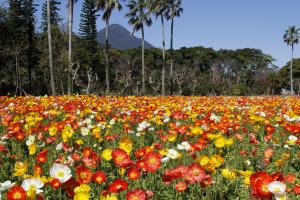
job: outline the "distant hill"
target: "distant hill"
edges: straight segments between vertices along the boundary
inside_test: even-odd
[[[123,50],[128,49],[136,48],[141,47],[142,41],[141,39],[134,36],[130,36],[131,33],[125,28],[122,26],[118,24],[111,24],[109,27],[109,43],[112,48],[121,49]],[[104,28],[97,33],[97,41],[102,44],[106,43],[105,42],[105,28]],[[145,42],[145,48],[153,48],[155,47],[146,41]]]

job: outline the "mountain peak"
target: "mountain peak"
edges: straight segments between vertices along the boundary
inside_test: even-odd
[[[112,48],[120,49],[124,50],[125,49],[129,49],[141,47],[142,41],[140,38],[138,38],[133,35],[131,37],[131,32],[130,32],[124,27],[119,24],[111,24],[109,27],[109,43]],[[105,42],[105,36],[106,32],[105,28],[104,28],[97,33],[97,41],[102,44],[106,43]],[[145,42],[145,48],[153,48],[155,47],[146,41]]]

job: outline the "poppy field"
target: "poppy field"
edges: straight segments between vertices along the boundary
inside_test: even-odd
[[[0,199],[8,200],[43,199],[107,200],[182,199],[224,200],[229,199],[241,200],[260,199],[300,199],[300,99],[296,97],[115,97],[81,96],[29,97],[0,97]]]

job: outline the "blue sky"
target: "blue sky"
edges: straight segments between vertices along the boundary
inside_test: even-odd
[[[288,26],[293,25],[300,27],[300,0],[182,0],[183,4],[184,12],[180,18],[176,18],[175,22],[174,39],[174,44],[176,48],[198,46],[211,47],[217,50],[220,49],[256,48],[262,49],[264,53],[272,55],[277,60],[275,64],[282,67],[290,58],[291,52],[291,48],[284,44],[282,38],[284,31]],[[145,36],[146,40],[157,47],[161,47],[161,22],[154,19],[152,27],[146,29]],[[127,20],[124,16],[128,8],[124,8],[122,12],[114,12],[111,19],[111,23],[117,23],[122,25],[131,31],[131,27],[128,25]],[[80,20],[81,7],[83,0],[79,0],[75,5],[74,20],[74,32],[78,31]],[[61,11],[61,16],[67,20],[66,0],[62,0]],[[166,29],[167,44],[169,47],[170,35],[170,23],[168,23]],[[41,5],[36,15],[37,23],[39,25],[41,17]],[[104,28],[104,23],[98,18],[97,25],[98,30]],[[295,52],[295,57],[300,57],[300,47],[296,45]],[[36,0],[36,3],[42,4],[45,0]],[[135,35],[140,37],[140,32]]]

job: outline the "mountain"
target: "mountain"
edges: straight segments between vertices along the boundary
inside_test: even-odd
[[[131,33],[125,28],[122,26],[118,24],[111,24],[109,27],[109,43],[112,48],[120,49],[124,50],[125,49],[129,49],[141,47],[142,41],[142,39],[140,38],[135,37],[134,35],[130,36]],[[106,32],[104,28],[97,33],[97,41],[102,44],[106,43],[105,42],[105,36]],[[153,48],[155,47],[146,41],[145,42],[145,48]]]

